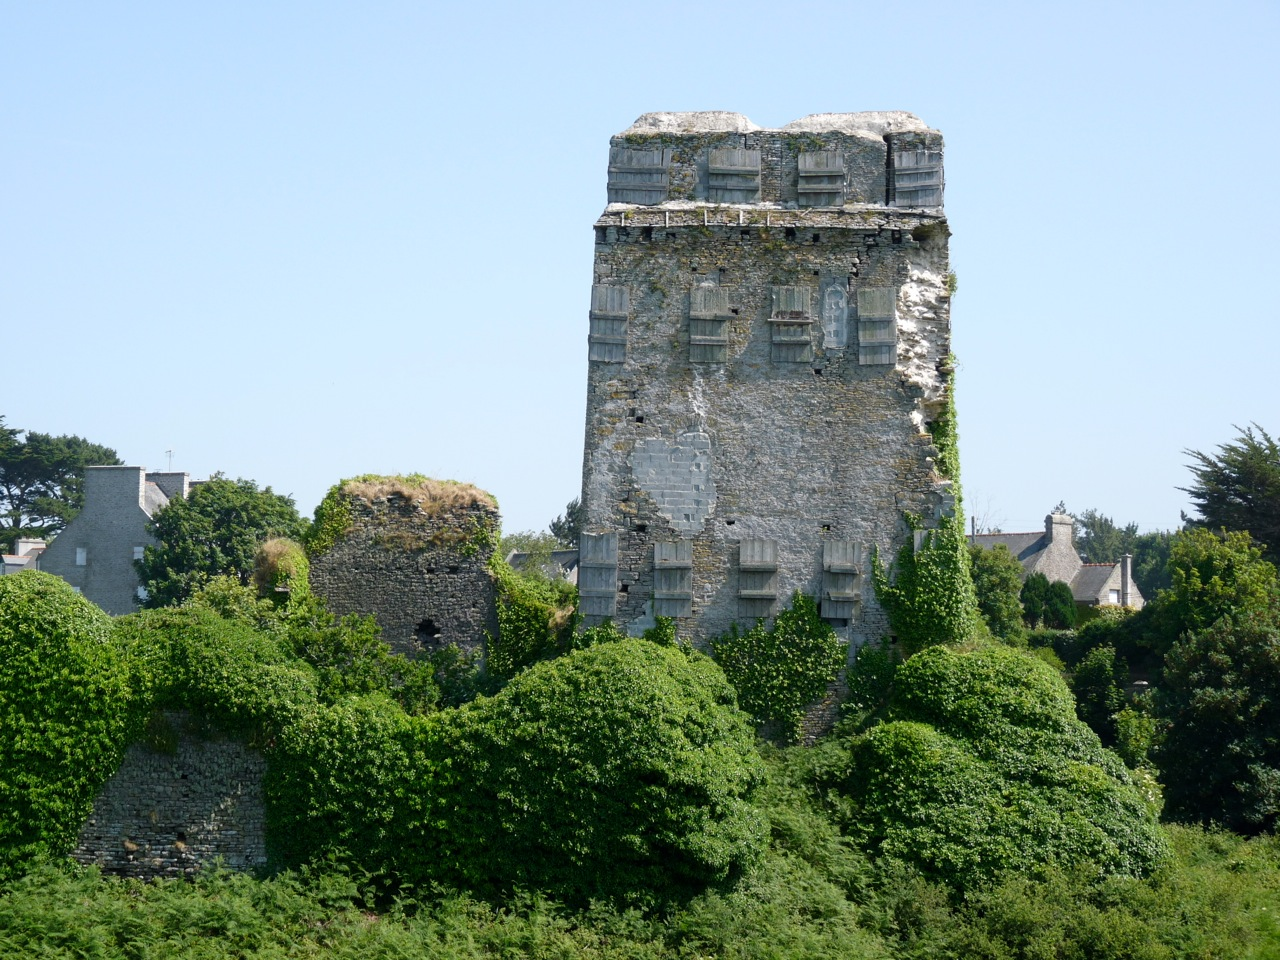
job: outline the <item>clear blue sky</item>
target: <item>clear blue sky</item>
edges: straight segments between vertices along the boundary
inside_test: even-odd
[[[543,528],[579,492],[593,222],[604,206],[608,139],[645,111],[724,109],[774,127],[811,113],[904,108],[945,134],[953,265],[960,282],[953,313],[963,476],[969,509],[1008,530],[1035,529],[1058,499],[1152,529],[1173,527],[1188,504],[1185,448],[1211,449],[1252,420],[1280,434],[1280,323],[1275,280],[1280,262],[1280,4],[1272,2],[1055,4],[662,2],[448,5],[420,2],[10,3],[0,4],[0,351],[5,379],[0,410],[9,426],[84,436],[117,449],[127,463],[186,470],[198,478],[219,470],[289,493],[308,514],[333,482],[356,473],[418,472],[477,483],[499,497],[507,530]]]

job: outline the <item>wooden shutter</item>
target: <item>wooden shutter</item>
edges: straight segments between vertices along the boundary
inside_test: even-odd
[[[618,563],[618,537],[616,533],[601,534],[582,534],[580,540],[579,580],[580,612],[585,616],[613,617],[616,613]]]
[[[897,288],[860,288],[857,293],[859,360],[859,365],[878,365],[895,363],[897,342],[896,315]]]
[[[692,617],[692,542],[687,541],[659,542],[654,544],[654,616],[677,617]]]
[[[863,545],[849,541],[825,541],[823,545],[823,585],[821,599],[821,614],[824,618],[838,620],[852,620],[856,615],[856,609],[861,600],[863,568]]]
[[[608,201],[651,205],[661,203],[667,199],[669,180],[668,170],[672,157],[672,149],[636,149],[625,147],[611,147],[608,174]]]
[[[712,202],[729,203],[751,203],[759,200],[761,151],[741,148],[710,149],[708,156],[708,197]]]
[[[777,541],[764,539],[745,539],[739,543],[739,617],[746,619],[754,619],[772,616],[776,610],[778,589]]]
[[[781,362],[806,362],[812,360],[813,354],[809,328],[813,324],[812,309],[813,288],[806,286],[774,286],[772,290],[771,337],[771,359]]]
[[[845,199],[845,184],[843,154],[837,151],[800,152],[798,156],[798,174],[797,197],[799,205],[803,207],[832,206],[844,205]]]
[[[625,286],[598,284],[593,286],[590,316],[589,360],[603,362],[624,362],[626,354],[627,321],[629,313],[629,288]]]
[[[727,358],[728,336],[728,323],[732,315],[729,303],[729,289],[711,285],[701,285],[693,288],[690,297],[689,341],[691,362],[725,362]]]
[[[894,194],[892,205],[899,207],[930,207],[941,206],[943,201],[943,179],[942,156],[940,152],[919,149],[894,152],[893,186]]]

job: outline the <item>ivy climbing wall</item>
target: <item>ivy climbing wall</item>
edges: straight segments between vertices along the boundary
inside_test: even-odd
[[[595,225],[594,282],[588,319],[588,394],[583,480],[582,609],[589,624],[611,616],[634,634],[662,615],[676,617],[681,633],[699,640],[776,613],[795,589],[819,599],[823,615],[853,645],[888,632],[887,618],[873,598],[869,565],[873,548],[890,558],[911,535],[907,514],[932,527],[952,506],[948,481],[937,474],[930,425],[942,411],[950,382],[948,229],[942,209],[942,137],[909,113],[821,114],[769,131],[734,113],[648,114],[611,141],[607,207]]]

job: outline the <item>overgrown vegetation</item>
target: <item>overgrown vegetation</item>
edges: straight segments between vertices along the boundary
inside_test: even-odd
[[[488,566],[497,584],[497,606],[498,636],[487,638],[488,671],[499,677],[509,677],[535,662],[564,654],[579,645],[576,630],[578,623],[576,587],[566,581],[535,575],[523,575],[515,571],[503,560],[494,556]]]
[[[736,691],[739,705],[759,724],[775,726],[787,742],[798,740],[805,709],[821,697],[836,678],[847,658],[847,648],[837,637],[832,627],[821,618],[815,600],[796,591],[789,608],[778,613],[772,628],[759,619],[749,630],[741,631],[734,626],[730,632],[711,641],[712,653]]]

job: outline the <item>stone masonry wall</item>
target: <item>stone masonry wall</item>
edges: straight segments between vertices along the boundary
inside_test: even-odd
[[[83,864],[96,864],[106,873],[147,879],[188,875],[217,857],[236,869],[254,869],[266,863],[263,786],[266,764],[260,752],[239,742],[194,736],[189,729],[189,715],[180,710],[162,714],[173,739],[169,749],[156,750],[141,743],[130,746],[121,766],[96,799],[92,814],[82,827],[73,856]]]
[[[702,640],[786,606],[794,590],[822,599],[831,582],[823,550],[858,545],[857,603],[851,617],[831,621],[853,646],[888,633],[887,616],[873,600],[869,567],[871,549],[890,562],[910,534],[904,515],[915,514],[931,526],[951,504],[949,483],[936,475],[929,423],[940,413],[950,381],[947,227],[940,208],[907,210],[885,203],[887,140],[859,133],[784,131],[662,133],[673,154],[669,200],[650,204],[611,203],[597,222],[592,327],[617,334],[594,318],[624,313],[625,356],[601,359],[594,342],[589,370],[583,483],[585,568],[592,560],[591,538],[616,535],[615,619],[634,633],[651,622],[678,576],[657,571],[690,557],[692,603],[677,623],[682,635]],[[729,146],[761,149],[760,199],[744,203],[704,203],[707,151]],[[818,150],[843,152],[845,205],[807,209],[796,204],[797,153]],[[776,551],[775,602],[744,599],[743,542],[769,541]],[[859,303],[874,304],[893,335],[879,362],[859,339]],[[718,304],[721,359],[707,361],[691,350],[695,337],[718,329],[704,321],[708,303]],[[942,139],[933,131],[911,134],[940,157]],[[612,143],[638,149],[648,140],[629,131]]]
[[[312,588],[335,614],[374,614],[392,650],[412,656],[453,644],[467,651],[482,650],[487,633],[496,634],[496,587],[486,565],[493,546],[484,546],[488,535],[496,536],[500,524],[496,509],[484,503],[440,509],[395,494],[371,501],[356,496],[350,499],[352,526],[329,550],[311,558],[310,577]]]

